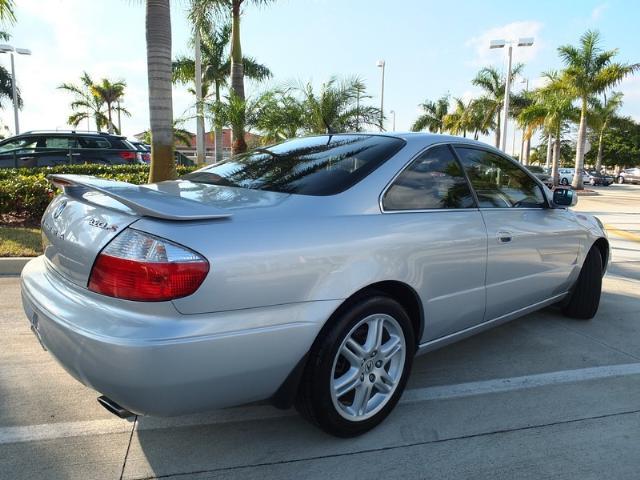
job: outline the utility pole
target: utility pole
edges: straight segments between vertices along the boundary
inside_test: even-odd
[[[386,64],[385,60],[378,60],[377,65],[379,67],[382,69],[381,82],[381,92],[380,115],[380,132],[384,131],[383,123],[384,121],[384,99],[385,77],[385,70]]]

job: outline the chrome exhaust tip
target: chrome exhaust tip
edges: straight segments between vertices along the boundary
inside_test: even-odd
[[[105,396],[101,396],[97,398],[98,403],[111,413],[119,417],[124,419],[136,416],[135,414],[129,411],[112,400]]]

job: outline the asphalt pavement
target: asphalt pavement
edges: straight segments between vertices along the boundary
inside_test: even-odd
[[[588,322],[567,319],[551,307],[417,359],[406,393],[393,414],[376,430],[356,439],[334,439],[306,423],[292,411],[281,411],[266,405],[254,405],[171,419],[141,418],[126,421],[114,417],[96,403],[96,393],[76,382],[42,349],[30,331],[20,305],[19,280],[15,277],[0,277],[0,479],[136,479],[159,478],[182,479],[325,479],[329,478],[486,479],[638,479],[640,470],[640,186],[616,185],[596,189],[598,195],[579,198],[577,210],[594,213],[608,226],[614,259],[606,278],[599,314]]]

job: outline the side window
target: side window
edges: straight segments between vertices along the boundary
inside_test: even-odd
[[[385,194],[383,200],[383,208],[388,211],[409,210],[472,208],[475,204],[472,194],[462,171],[449,146],[441,145],[429,149],[407,167],[397,178]]]
[[[55,136],[45,138],[44,147],[52,149],[64,149],[75,148],[77,145],[75,138],[71,137]]]
[[[456,151],[459,155],[464,168],[477,195],[480,207],[501,208],[514,207],[518,208],[533,207],[544,207],[545,201],[541,188],[525,171],[503,157],[483,150],[463,147],[456,147]]]
[[[108,140],[102,138],[96,137],[80,137],[80,143],[81,148],[104,149],[108,149],[112,147]]]
[[[37,138],[33,137],[22,137],[17,139],[5,142],[0,147],[0,152],[10,151],[17,150],[23,151],[28,150],[33,150],[36,146],[37,142]]]

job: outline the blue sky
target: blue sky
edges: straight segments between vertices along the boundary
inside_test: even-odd
[[[242,26],[243,52],[268,65],[275,77],[266,84],[247,84],[247,93],[253,94],[271,85],[300,80],[309,80],[317,84],[334,75],[343,76],[360,75],[367,83],[372,103],[379,104],[380,69],[375,66],[378,59],[386,60],[385,111],[397,111],[397,130],[407,130],[418,113],[418,104],[446,93],[469,98],[479,92],[469,83],[479,68],[489,65],[505,68],[505,50],[488,50],[488,41],[493,38],[535,37],[535,47],[514,50],[514,60],[526,63],[523,75],[534,86],[540,83],[540,72],[562,67],[555,51],[558,45],[575,42],[588,27],[600,30],[606,48],[619,48],[619,61],[640,62],[640,38],[637,21],[640,16],[640,1],[620,1],[457,2],[358,0],[279,0],[269,7],[245,7]],[[124,79],[128,85],[125,103],[133,115],[123,121],[123,132],[130,135],[148,128],[148,114],[143,1],[129,0],[17,0],[18,23],[10,29],[13,45],[32,49],[32,57],[16,57],[18,83],[23,92],[25,106],[21,114],[21,130],[66,127],[70,97],[55,87],[63,82],[76,82],[84,69],[96,78]],[[187,53],[187,42],[190,32],[185,13],[187,0],[175,0],[172,13],[174,54]],[[618,89],[625,93],[624,113],[640,120],[640,75],[626,79]],[[194,101],[184,87],[174,89],[174,115],[181,116]],[[0,119],[12,131],[13,123],[10,102],[4,101]],[[8,67],[8,55],[0,55],[0,63]]]

